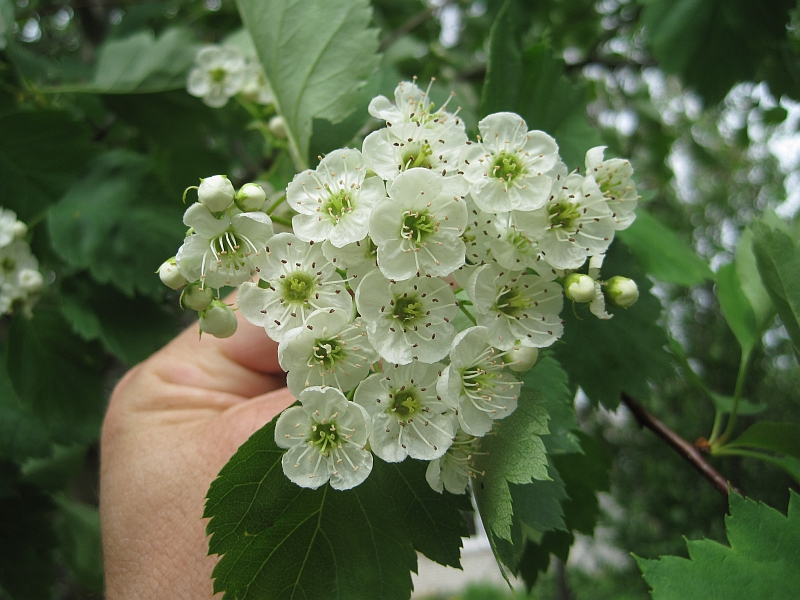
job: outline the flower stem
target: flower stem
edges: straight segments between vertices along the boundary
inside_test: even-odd
[[[275,209],[276,209],[282,204],[286,201],[286,194],[284,194],[271,204],[266,210],[266,214],[271,216]]]
[[[281,225],[291,228],[292,226],[291,220],[286,218],[275,215],[272,215],[271,218],[272,221]]]
[[[459,308],[475,326],[476,324],[477,326],[477,322],[474,316],[468,311],[466,307],[462,302],[462,301],[457,302]]]
[[[739,370],[735,386],[733,402],[732,407],[725,430],[722,435],[715,439],[713,438],[709,441],[713,448],[722,446],[729,438],[733,431],[737,415],[738,407],[749,362],[750,352],[742,352]]]

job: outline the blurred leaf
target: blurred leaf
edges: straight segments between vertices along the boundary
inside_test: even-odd
[[[646,210],[639,208],[636,212],[637,218],[628,229],[617,232],[618,236],[636,257],[637,261],[645,272],[662,281],[688,287],[713,279],[714,275],[704,260],[699,257],[688,244]]]
[[[800,353],[800,249],[791,236],[776,228],[772,228],[761,222],[756,222],[751,227],[753,234],[753,248],[761,278],[780,317],[789,334],[796,352]]]
[[[46,491],[56,491],[65,488],[82,470],[86,457],[87,447],[82,445],[68,447],[66,446],[54,445],[52,456],[44,458],[31,458],[21,466],[22,481],[33,484]]]
[[[291,596],[324,600],[360,598],[408,599],[411,589],[410,570],[416,570],[415,548],[434,560],[457,566],[461,536],[466,534],[466,525],[460,511],[469,507],[468,497],[433,492],[425,479],[426,465],[420,461],[387,464],[376,458],[371,475],[359,486],[344,492],[334,490],[327,484],[316,490],[302,489],[287,479],[280,465],[284,451],[274,444],[274,421],[257,432],[237,451],[210,487],[204,516],[211,519],[208,525],[210,553],[223,555],[214,570],[214,590],[226,599],[250,596],[266,599],[283,599]]]
[[[737,243],[735,257],[736,272],[742,291],[747,298],[753,311],[757,325],[762,331],[770,324],[776,314],[768,292],[762,283],[753,249],[753,233],[749,228],[743,230]]]
[[[14,112],[0,117],[0,179],[4,182],[2,203],[4,207],[14,210],[20,220],[29,221],[39,216],[81,175],[94,152],[88,141],[88,132],[83,126],[75,122],[68,113],[57,111],[37,111],[33,112]]]
[[[547,461],[542,436],[548,434],[546,401],[541,392],[523,385],[517,408],[512,415],[496,422],[492,432],[481,439],[480,454],[475,460],[475,470],[480,473],[474,483],[475,496],[482,520],[487,531],[500,538],[511,541],[512,515],[512,501],[509,485],[513,483],[522,484],[530,483],[534,480],[548,480]]]
[[[175,254],[184,236],[185,229],[181,222],[182,205],[177,201],[170,203],[151,197],[164,192],[146,187],[152,180],[150,162],[140,155],[125,151],[112,151],[101,156],[95,161],[89,174],[70,188],[67,194],[50,212],[48,221],[53,247],[62,258],[74,267],[88,270],[99,283],[110,283],[130,297],[137,292],[157,298],[164,296],[165,289],[155,272],[165,259]]]
[[[742,415],[752,415],[759,414],[767,409],[767,404],[755,403],[740,397],[737,408],[737,414]],[[713,392],[709,392],[711,398],[717,410],[724,414],[730,413],[732,409],[734,399],[730,396],[721,395]]]
[[[580,386],[594,404],[599,403],[613,410],[618,404],[620,393],[624,391],[635,397],[647,397],[650,393],[649,380],[658,381],[672,373],[669,355],[665,349],[668,343],[666,332],[658,323],[661,313],[661,304],[649,291],[652,285],[636,266],[629,252],[620,243],[612,243],[603,266],[606,279],[611,274],[622,274],[635,280],[640,292],[639,300],[629,309],[608,308],[614,318],[606,321],[597,319],[586,310],[580,318],[568,310],[561,311],[565,326],[564,336],[554,347],[555,355],[568,374],[572,383]]]
[[[730,547],[707,539],[687,542],[690,559],[668,556],[655,560],[645,560],[637,557],[637,561],[647,583],[653,588],[652,594],[653,600],[685,600],[689,598],[701,598],[705,600],[786,599],[800,597],[800,496],[790,489],[790,499],[787,517],[763,503],[758,503],[734,493],[729,494],[730,515],[724,519]]]
[[[103,559],[100,532],[100,522],[98,508],[60,496],[55,496],[55,502],[59,509],[54,526],[61,553],[78,580],[92,592],[96,594],[103,594]]]
[[[728,324],[742,348],[743,363],[750,354],[754,346],[759,339],[762,332],[756,320],[755,314],[747,297],[744,293],[738,278],[735,264],[728,264],[721,267],[717,272],[716,285],[716,292],[722,312]]]
[[[351,113],[359,105],[359,90],[378,64],[378,30],[369,28],[373,12],[367,0],[276,0],[269,2],[254,0],[238,0],[237,4],[244,24],[253,39],[262,66],[275,96],[278,112],[285,118],[290,143],[298,168],[307,166],[313,118],[325,119],[335,124]]]
[[[737,438],[725,445],[732,447],[750,447],[786,455],[800,460],[800,426],[794,423],[761,421],[752,425]]]
[[[540,574],[547,571],[551,562],[551,554],[566,562],[575,537],[569,532],[561,531],[549,531],[539,541],[527,540],[518,567],[518,572],[529,592],[536,583]]]
[[[9,39],[13,39],[13,26],[15,18],[15,11],[13,2],[10,0],[0,0],[0,50],[6,49]]]
[[[194,58],[199,46],[190,30],[182,28],[168,28],[156,39],[151,30],[137,32],[123,39],[109,39],[99,48],[97,65],[91,82],[67,84],[51,87],[42,87],[40,91],[56,93],[80,92],[85,93],[110,94],[152,93],[175,89],[185,89],[188,72],[194,62]]]
[[[102,354],[97,346],[86,342],[77,337],[59,312],[40,303],[31,320],[19,313],[14,317],[9,332],[7,367],[15,390],[19,397],[48,428],[54,441],[67,445],[94,441],[98,435],[105,407],[102,379],[103,365],[100,361]]]

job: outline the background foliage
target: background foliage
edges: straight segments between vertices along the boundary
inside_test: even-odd
[[[121,373],[165,344],[187,319],[153,273],[183,238],[181,192],[201,176],[227,172],[236,183],[264,179],[280,190],[293,177],[295,164],[316,164],[318,154],[360,139],[372,127],[365,106],[376,93],[391,95],[399,79],[436,77],[431,94],[439,104],[452,89],[473,137],[483,114],[509,109],[556,137],[570,168],[582,167],[585,149],[604,143],[612,155],[631,157],[643,199],[637,222],[613,246],[605,265],[637,280],[642,296],[635,306],[604,323],[567,306],[565,339],[528,375],[533,397],[525,414],[547,407],[549,432],[506,425],[502,434],[540,440],[548,454],[535,460],[552,481],[482,480],[478,501],[498,557],[542,598],[647,598],[648,582],[656,591],[671,567],[690,583],[728,540],[737,554],[735,532],[745,548],[752,523],[796,523],[787,489],[798,490],[800,295],[800,229],[791,222],[800,205],[796,146],[800,93],[798,7],[787,0],[765,4],[752,0],[372,1],[235,2],[224,0],[152,2],[0,0],[0,203],[29,224],[31,242],[49,286],[30,317],[20,313],[0,319],[0,594],[16,600],[103,597],[97,509],[97,443],[106,397]],[[273,113],[234,102],[216,111],[185,92],[185,77],[200,44],[221,42],[244,24],[254,32],[256,46],[293,137],[277,140],[262,125]],[[726,500],[677,455],[618,406],[621,392],[628,392],[686,440],[727,433],[727,443],[708,460],[749,498],[732,500],[726,539]],[[451,553],[405,531],[389,532],[405,562],[392,564],[385,581],[408,590],[413,547],[443,562],[454,562]],[[270,37],[270,18],[288,11],[299,29],[319,33],[319,47],[294,48],[290,40]],[[622,549],[619,561],[563,564],[572,548]],[[445,504],[433,522],[457,537],[462,525]],[[723,429],[735,395],[744,398],[733,430]],[[242,452],[269,454],[254,436]],[[364,488],[365,503],[380,503],[379,491]],[[401,477],[393,466],[379,474],[383,482]],[[627,553],[640,557],[647,583]],[[648,562],[666,554],[693,558]],[[534,460],[496,452],[503,461]],[[343,586],[364,584],[356,572]]]

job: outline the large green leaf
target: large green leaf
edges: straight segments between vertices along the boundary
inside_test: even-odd
[[[747,298],[753,311],[758,327],[763,331],[771,322],[775,315],[775,309],[770,298],[769,293],[761,280],[753,247],[753,232],[748,228],[742,231],[735,252],[735,261],[736,271],[742,291]]]
[[[800,353],[800,248],[790,235],[776,228],[772,228],[761,222],[756,222],[751,227],[753,234],[753,248],[761,278],[780,317],[789,334],[796,352]]]
[[[735,265],[731,263],[723,266],[717,271],[716,291],[722,312],[728,324],[742,348],[743,357],[747,357],[760,337],[761,331],[751,304],[742,289]]]
[[[378,30],[369,28],[372,13],[368,0],[275,0],[268,2],[257,0],[236,0],[243,22],[253,39],[261,63],[274,94],[276,107],[286,122],[289,142],[298,168],[308,165],[309,142],[314,118],[325,119],[334,123],[339,122],[358,106],[360,89],[377,65]]]
[[[211,485],[206,506],[210,553],[223,555],[214,571],[214,592],[224,592],[225,599],[250,597],[268,599],[294,598],[336,600],[359,598],[407,599],[411,591],[410,571],[416,569],[415,549],[442,563],[458,566],[460,539],[467,531],[460,509],[470,509],[467,497],[435,493],[425,481],[425,463],[418,461],[388,464],[376,458],[372,473],[363,484],[345,492],[337,491],[326,485],[316,491],[300,488],[286,478],[281,467],[282,450],[274,444],[274,421],[258,431],[240,448]]]
[[[7,366],[15,391],[26,406],[47,426],[54,441],[64,444],[88,442],[97,439],[105,407],[102,379],[103,372],[102,351],[97,345],[88,343],[77,337],[57,309],[39,304],[31,320],[20,314],[15,316],[9,331]]]
[[[736,439],[728,443],[725,447],[746,447],[769,451],[800,459],[800,425],[794,423],[761,421],[752,425]]]
[[[112,39],[105,42],[98,51],[98,60],[92,80],[86,83],[69,84],[41,89],[47,92],[80,92],[104,94],[118,94],[147,93],[186,88],[187,74],[194,61],[194,57],[199,46],[189,29],[177,28],[168,28],[156,39],[151,30],[141,31],[122,39]]]
[[[624,242],[636,257],[639,264],[645,272],[662,281],[691,287],[715,276],[706,263],[697,255],[688,244],[646,210],[639,208],[636,212],[637,218],[629,228],[617,233],[618,237]]]
[[[475,481],[474,490],[482,520],[488,532],[500,538],[511,541],[513,520],[512,498],[509,484],[528,484],[536,480],[548,480],[546,453],[542,436],[548,434],[546,400],[539,391],[523,385],[516,411],[508,417],[495,423],[493,431],[481,439],[480,454],[475,461],[475,470],[481,473]]]
[[[177,198],[171,202],[159,197],[163,192],[158,186],[153,186],[150,161],[140,155],[125,151],[115,151],[99,156],[88,175],[72,186],[66,195],[50,212],[48,221],[53,247],[62,258],[75,268],[89,270],[94,279],[101,283],[109,283],[130,297],[136,292],[156,297],[162,297],[166,289],[154,273],[165,259],[174,255],[181,243],[185,230],[181,222],[182,206]]]
[[[581,452],[581,447],[575,432],[579,430],[573,401],[574,393],[568,386],[568,376],[556,359],[551,354],[541,358],[532,369],[527,372],[523,379],[525,387],[540,392],[545,401],[545,407],[549,417],[548,424],[549,434],[542,438],[548,455]]]
[[[769,599],[780,600],[800,597],[800,496],[790,489],[790,500],[787,518],[767,505],[743,498],[734,492],[729,495],[730,514],[725,520],[729,547],[707,539],[687,542],[690,559],[668,556],[655,560],[636,559],[646,581],[653,589],[652,594],[653,600],[685,600],[689,598],[708,600],[738,600]]]

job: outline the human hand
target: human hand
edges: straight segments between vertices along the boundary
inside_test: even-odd
[[[202,516],[206,492],[216,475],[244,440],[295,401],[287,389],[277,358],[277,344],[268,338],[263,329],[250,324],[237,311],[238,330],[232,338],[220,339],[205,335],[200,341],[197,322],[160,351],[130,371],[120,382],[113,393],[103,427],[101,449],[100,510],[106,577],[107,600],[168,598],[172,600],[212,598],[211,572],[218,558],[207,556],[205,525]]]

